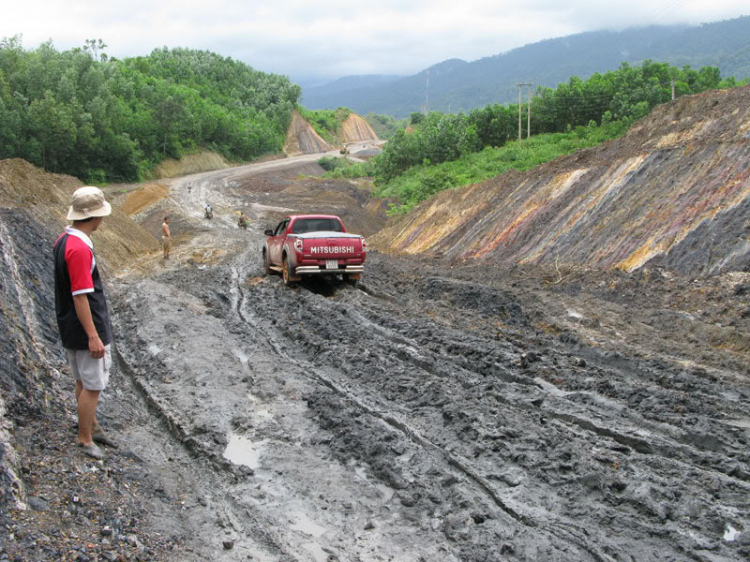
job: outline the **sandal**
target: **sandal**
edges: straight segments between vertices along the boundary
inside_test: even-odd
[[[104,459],[104,454],[102,450],[94,443],[86,446],[79,442],[77,445],[81,448],[86,455],[94,459],[99,460]]]

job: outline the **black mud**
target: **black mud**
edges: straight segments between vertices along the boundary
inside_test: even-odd
[[[0,554],[10,560],[321,561],[740,561],[750,556],[750,379],[747,342],[750,331],[750,278],[740,272],[698,281],[655,267],[631,274],[564,268],[502,268],[369,254],[365,278],[356,289],[336,280],[305,281],[292,290],[261,271],[262,216],[245,232],[219,217],[200,234],[200,243],[221,245],[221,260],[196,261],[196,247],[175,248],[172,262],[153,262],[150,272],[109,277],[117,347],[115,374],[100,407],[101,421],[121,442],[104,463],[90,463],[69,449],[74,437],[68,376],[55,343],[39,343],[50,335],[50,282],[40,250],[51,237],[21,213],[2,212],[3,229],[14,228],[13,257],[22,273],[1,288],[4,317],[33,318],[28,327],[3,325],[3,349],[18,358],[3,364],[3,395],[13,424],[15,467],[5,471]],[[53,366],[30,377],[21,352],[29,346],[50,357],[29,359],[29,364]],[[251,196],[261,214],[261,194]],[[12,485],[24,488],[12,500]],[[2,238],[7,264],[10,245]]]

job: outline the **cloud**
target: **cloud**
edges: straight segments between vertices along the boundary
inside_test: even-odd
[[[7,0],[0,23],[0,38],[21,34],[28,49],[50,38],[60,50],[82,45],[87,38],[103,38],[109,55],[119,57],[143,55],[160,46],[206,49],[238,59],[260,69],[283,74],[309,74],[334,75],[377,73],[412,73],[449,58],[475,60],[543,39],[597,29],[620,29],[634,25],[686,23],[693,24],[735,17],[750,11],[745,0],[650,0],[613,1],[571,0],[527,0],[522,3],[503,0],[381,0],[376,3],[342,2],[338,0],[258,0],[249,3],[238,0],[168,0],[154,3],[150,0],[111,0],[107,2],[88,0],[26,0],[12,3]]]

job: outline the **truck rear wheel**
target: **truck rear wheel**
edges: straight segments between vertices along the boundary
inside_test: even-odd
[[[283,274],[283,281],[286,286],[295,286],[297,282],[292,280],[293,276],[293,272],[291,271],[291,267],[288,260],[286,256],[284,256],[283,261],[282,276]]]
[[[263,267],[264,273],[265,275],[269,275],[273,272],[272,271],[270,267],[270,263],[268,255],[268,252],[264,251],[262,255],[263,259]]]
[[[344,274],[343,276],[343,280],[348,284],[353,287],[355,287],[358,285],[361,275],[362,274]]]

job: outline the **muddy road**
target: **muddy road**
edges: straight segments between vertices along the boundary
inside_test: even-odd
[[[702,279],[684,278],[659,268],[629,273],[562,267],[505,267],[369,253],[364,280],[355,289],[337,280],[309,280],[290,290],[277,275],[262,275],[262,232],[288,212],[329,212],[342,215],[349,230],[370,235],[383,226],[382,207],[353,184],[306,177],[320,173],[313,162],[301,161],[286,169],[232,169],[172,180],[167,194],[132,217],[156,235],[165,214],[170,214],[175,242],[169,262],[154,253],[107,275],[117,345],[116,368],[98,409],[100,420],[121,442],[102,465],[65,452],[75,433],[49,430],[75,421],[73,413],[55,419],[39,415],[49,397],[42,391],[36,405],[17,400],[8,405],[18,422],[17,437],[29,490],[52,508],[16,513],[0,533],[9,560],[125,560],[206,561],[548,561],[739,561],[750,557],[750,273],[734,273]],[[16,254],[18,261],[45,237],[21,211],[12,220],[24,220]],[[40,311],[33,331],[50,332],[49,318]],[[236,226],[239,209],[254,221],[247,231]],[[48,386],[66,389],[64,376],[57,372]],[[216,209],[212,221],[201,218],[206,201]]]
[[[685,560],[714,561],[743,560],[750,554],[750,387],[746,349],[713,342],[722,311],[707,304],[721,300],[736,308],[738,322],[726,329],[737,338],[747,338],[745,275],[713,279],[700,285],[665,274],[584,273],[566,277],[552,270],[492,269],[370,254],[364,279],[357,290],[338,281],[312,280],[288,290],[277,276],[263,277],[261,262],[262,232],[287,210],[336,212],[335,197],[328,203],[278,177],[251,178],[227,171],[184,179],[171,185],[170,208],[181,212],[176,224],[200,223],[201,231],[173,249],[174,261],[156,264],[147,275],[128,272],[112,282],[120,377],[107,415],[121,425],[122,437],[169,500],[154,500],[152,525],[181,539],[172,560],[606,561]],[[706,305],[703,317],[682,311],[675,295],[691,292]],[[255,222],[247,232],[237,229],[232,209],[244,208]],[[199,216],[204,199],[221,209],[210,223]],[[222,248],[203,261],[208,248]]]

